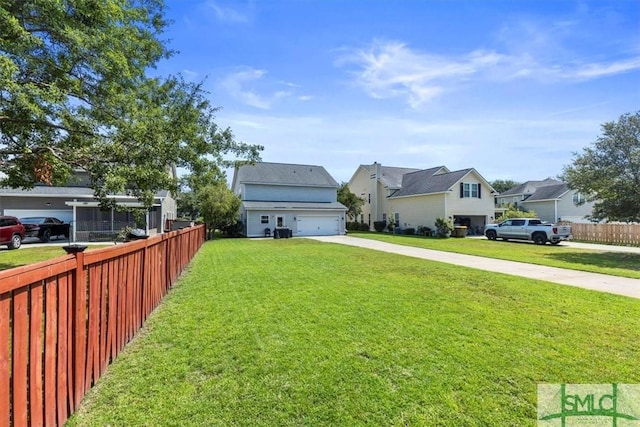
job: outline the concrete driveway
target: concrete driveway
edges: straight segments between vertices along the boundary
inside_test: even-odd
[[[635,298],[640,298],[640,279],[635,279],[564,269],[496,259],[412,247],[349,236],[316,236],[307,238],[323,242],[342,244],[375,250],[462,266],[487,271],[547,281],[560,284],[573,286]],[[561,244],[571,247],[609,251],[613,251],[615,247],[606,245],[597,245],[577,244],[571,242]],[[616,247],[623,249],[627,252],[635,252],[640,253],[640,248]]]

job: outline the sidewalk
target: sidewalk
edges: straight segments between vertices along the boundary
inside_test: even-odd
[[[468,267],[493,272],[547,281],[559,284],[568,285],[640,299],[640,279],[633,279],[552,267],[454,253],[418,248],[348,236],[316,236],[307,238],[328,243],[336,243],[381,251]],[[597,244],[605,249],[598,250],[612,250],[610,246]],[[567,246],[577,247],[575,243]],[[639,248],[623,248],[635,250]],[[596,245],[588,245],[592,248]]]

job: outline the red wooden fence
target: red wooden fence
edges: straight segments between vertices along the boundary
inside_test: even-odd
[[[205,238],[205,226],[197,226],[128,243],[59,258],[0,272],[0,427],[43,426],[61,426],[76,409],[84,396],[142,325],[204,242]]]

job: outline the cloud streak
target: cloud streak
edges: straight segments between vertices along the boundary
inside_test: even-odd
[[[410,48],[402,41],[383,41],[375,40],[368,47],[353,49],[346,49],[336,63],[339,67],[348,68],[355,85],[363,89],[366,94],[374,99],[404,98],[411,108],[416,109],[450,91],[457,90],[464,84],[475,81],[506,82],[517,80],[533,80],[541,83],[552,84],[558,82],[582,82],[640,70],[640,55],[608,62],[604,61],[596,62],[573,60],[565,63],[560,60],[545,59],[532,52],[502,53],[492,50],[475,50],[464,55],[454,56],[438,55]],[[538,40],[545,39],[541,35]]]

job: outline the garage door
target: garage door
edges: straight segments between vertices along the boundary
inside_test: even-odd
[[[73,210],[54,210],[46,209],[48,210],[28,209],[4,209],[4,215],[8,215],[13,216],[20,218],[27,217],[52,217],[60,219],[66,223],[70,223],[73,218]]]
[[[303,215],[299,215],[297,218],[297,236],[335,235],[339,234],[340,216]]]

